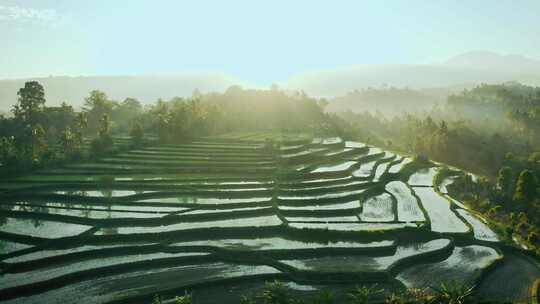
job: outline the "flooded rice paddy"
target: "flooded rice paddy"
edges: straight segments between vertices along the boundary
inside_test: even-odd
[[[498,248],[499,238],[484,221],[453,198],[433,187],[437,167],[418,169],[409,176],[402,175],[402,169],[415,164],[411,157],[401,156],[361,143],[332,138],[282,144],[280,148],[270,151],[260,142],[203,139],[180,145],[149,146],[93,162],[68,165],[5,181],[14,188],[5,187],[0,205],[0,300],[10,303],[110,303],[149,303],[157,292],[171,298],[194,289],[195,303],[206,296],[204,290],[215,292],[223,286],[246,286],[260,281],[280,279],[297,291],[321,290],[327,286],[353,286],[364,281],[379,281],[383,285],[396,281],[406,287],[428,287],[436,283],[454,279],[482,284],[485,270],[506,257]],[[528,264],[517,255],[498,272],[489,272],[493,276],[520,272]],[[506,298],[516,298],[522,294],[506,291]],[[295,174],[281,174],[290,167]],[[521,280],[527,284],[532,273]],[[443,183],[444,190],[452,181]]]

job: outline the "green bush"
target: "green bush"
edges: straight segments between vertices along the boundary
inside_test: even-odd
[[[156,294],[157,295],[154,295],[152,302],[152,304],[160,304],[162,303],[162,299],[160,295]]]
[[[384,291],[381,289],[377,289],[377,288],[376,284],[375,286],[367,287],[368,286],[357,287],[352,291],[348,294],[350,301],[351,304],[365,304],[370,303],[375,295],[380,294]]]
[[[437,288],[433,287],[431,288],[435,291],[434,302],[444,304],[462,304],[471,303],[473,300],[473,294],[475,286],[471,286],[454,281],[450,281],[452,282],[442,283],[440,287]]]
[[[175,303],[178,304],[192,304],[192,295],[188,293],[187,293],[183,296],[176,296],[175,299]]]
[[[314,298],[313,304],[332,304],[334,303],[333,296],[332,292],[328,290],[322,290],[315,299]]]
[[[433,301],[433,297],[424,289],[415,288],[411,288],[400,292],[395,292],[386,297],[385,303],[390,304],[397,304],[418,303],[430,303]]]
[[[534,231],[533,231],[529,233],[527,237],[527,241],[531,244],[535,246],[536,246],[540,245],[540,237],[538,233]]]
[[[288,288],[281,282],[277,281],[272,282],[267,282],[265,285],[265,289],[259,297],[262,301],[262,303],[267,304],[287,304],[294,303],[290,296]]]
[[[185,292],[187,293],[183,296],[176,296],[174,300],[175,302],[173,303],[178,304],[191,304],[193,303],[192,294]],[[163,300],[161,296],[157,294],[153,297],[152,304],[162,304],[163,302]]]

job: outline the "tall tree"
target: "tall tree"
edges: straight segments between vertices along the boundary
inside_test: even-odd
[[[115,131],[124,132],[128,132],[132,120],[140,116],[143,112],[143,108],[141,103],[137,99],[133,98],[126,98],[122,103],[116,104],[112,111],[111,120],[115,122]]]
[[[80,156],[80,150],[81,146],[76,134],[72,132],[70,127],[66,127],[62,132],[59,139],[59,143],[62,148],[63,153],[66,159],[72,159]]]
[[[98,132],[98,137],[93,140],[91,145],[93,154],[92,156],[97,157],[101,156],[107,153],[112,149],[113,145],[113,140],[111,134],[111,122],[109,116],[105,113],[100,120],[100,124]]]
[[[100,128],[98,132],[98,137],[101,139],[106,139],[110,137],[111,137],[111,121],[108,115],[106,114],[104,114],[100,120]]]
[[[114,107],[114,103],[108,99],[107,95],[103,92],[98,90],[93,90],[87,98],[85,98],[83,109],[87,116],[88,124],[87,130],[91,134],[99,130],[100,126],[100,121],[105,113],[109,118]]]
[[[16,118],[26,124],[33,126],[38,123],[39,115],[43,110],[45,102],[45,95],[43,86],[39,82],[35,81],[31,81],[25,83],[24,87],[20,89],[17,93],[18,97],[18,102],[12,110]]]
[[[536,186],[536,182],[535,178],[533,174],[530,170],[523,170],[520,174],[516,185],[516,189],[513,197],[515,201],[526,202],[532,200],[535,196],[537,191]]]
[[[83,136],[84,132],[88,125],[87,117],[85,113],[86,112],[79,112],[77,115],[75,123],[75,129],[76,127],[75,136],[77,141],[79,145],[83,145]]]
[[[18,161],[21,156],[17,148],[16,143],[14,137],[2,137],[0,140],[0,164],[3,168],[16,169]]]
[[[37,124],[36,126],[31,129],[31,148],[30,146],[31,159],[34,164],[37,165],[41,164],[43,160],[43,157],[48,150],[48,146],[46,140],[46,135],[45,131],[41,125]]]
[[[497,181],[497,184],[502,193],[504,197],[510,197],[513,191],[512,190],[514,182],[513,181],[513,172],[511,167],[505,166],[499,170]]]
[[[141,122],[137,120],[133,120],[135,121],[132,121],[132,127],[131,125],[130,135],[134,145],[138,146],[142,143],[144,135],[144,130]]]

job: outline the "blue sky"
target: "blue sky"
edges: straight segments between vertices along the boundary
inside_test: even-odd
[[[414,0],[344,1],[204,1],[181,1],[95,0],[91,1],[63,0],[32,0],[20,1],[0,0],[0,78],[58,75],[112,75],[191,72],[220,72],[262,85],[285,80],[293,75],[305,72],[362,64],[427,63],[442,61],[461,53],[474,50],[487,50],[505,54],[520,54],[540,59],[540,0],[493,1],[478,0],[418,1]]]

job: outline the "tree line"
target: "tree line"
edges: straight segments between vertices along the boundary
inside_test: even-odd
[[[29,81],[17,93],[18,99],[11,112],[12,115],[0,116],[0,169],[3,173],[10,172],[21,172],[65,162],[97,157],[112,153],[116,150],[114,138],[119,136],[131,138],[131,146],[138,146],[151,139],[161,143],[171,143],[188,141],[194,138],[235,131],[266,131],[301,132],[324,136],[329,135],[341,135],[345,133],[338,116],[324,113],[325,101],[312,98],[301,92],[285,92],[274,86],[268,90],[249,90],[234,86],[222,93],[212,93],[202,94],[196,90],[190,98],[174,97],[168,100],[159,99],[154,104],[144,105],[135,98],[127,98],[122,101],[117,101],[108,97],[106,93],[98,90],[91,91],[85,99],[82,109],[77,110],[65,102],[58,107],[50,107],[46,105],[44,88],[38,81]]]

